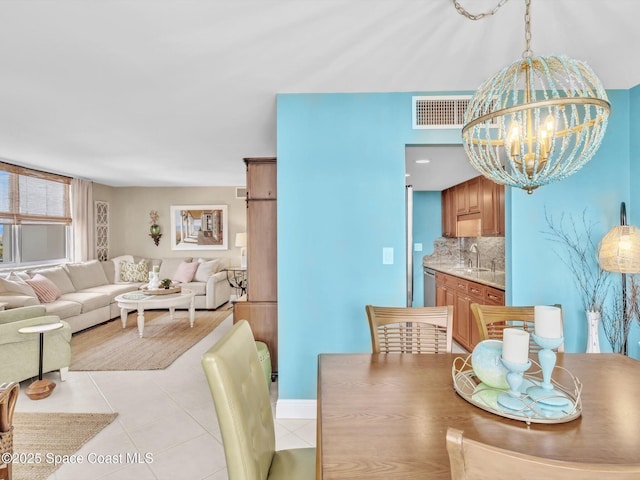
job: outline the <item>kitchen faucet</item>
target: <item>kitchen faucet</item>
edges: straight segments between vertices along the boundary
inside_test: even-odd
[[[470,253],[475,251],[476,255],[476,268],[479,269],[480,267],[480,254],[479,249],[477,245],[477,243],[474,243],[470,246],[469,251]]]

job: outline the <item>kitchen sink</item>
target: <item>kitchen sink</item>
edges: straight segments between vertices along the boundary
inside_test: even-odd
[[[491,270],[489,268],[485,268],[479,267],[481,268],[475,267],[456,267],[452,268],[453,271],[462,272],[472,273],[483,272],[487,272]]]

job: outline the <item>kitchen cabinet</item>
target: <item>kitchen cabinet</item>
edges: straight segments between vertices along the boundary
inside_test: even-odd
[[[504,185],[499,185],[484,177],[480,177],[481,206],[480,210],[481,214],[481,232],[482,236],[504,236]]]
[[[483,176],[479,176],[442,191],[442,233],[444,237],[471,236],[504,236],[504,186],[496,184]],[[476,226],[473,228],[461,228],[466,222]]]
[[[480,340],[480,334],[470,307],[472,303],[498,305],[504,305],[504,291],[499,289],[476,282],[436,271],[436,306],[454,305],[453,339],[470,353]]]
[[[454,306],[454,314],[455,312],[455,277],[438,272],[436,272],[436,306]]]
[[[443,237],[456,237],[456,228],[457,218],[455,206],[455,190],[450,188],[442,191],[442,232]]]
[[[455,186],[456,198],[456,211],[457,215],[462,215],[480,212],[480,181],[481,177],[476,177]]]

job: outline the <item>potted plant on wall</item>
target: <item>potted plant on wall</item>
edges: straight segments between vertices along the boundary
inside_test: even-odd
[[[610,280],[609,273],[603,270],[597,262],[597,245],[593,233],[595,222],[588,221],[586,215],[586,209],[582,214],[580,231],[574,218],[570,215],[562,214],[559,221],[555,223],[552,217],[545,209],[545,218],[549,228],[545,233],[549,239],[561,245],[567,255],[562,255],[556,251],[559,258],[569,269],[573,276],[575,285],[578,289],[586,315],[588,328],[587,353],[599,353],[599,326],[603,313],[603,305],[606,298]]]
[[[157,247],[160,239],[162,235],[160,232],[160,226],[158,222],[159,215],[157,211],[153,210],[149,211],[150,222],[149,220],[150,226],[150,231],[149,235],[153,240]]]
[[[158,221],[159,215],[157,211],[153,210],[151,210],[149,214],[150,218],[150,233],[152,234],[156,234],[160,233],[160,227],[158,223]]]

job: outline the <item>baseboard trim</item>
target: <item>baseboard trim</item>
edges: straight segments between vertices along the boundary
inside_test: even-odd
[[[281,419],[315,419],[317,412],[317,401],[315,400],[278,399],[276,403],[276,418]]]

